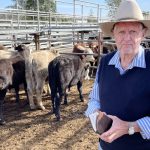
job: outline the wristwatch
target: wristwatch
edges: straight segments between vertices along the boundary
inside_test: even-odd
[[[128,133],[129,135],[133,135],[135,132],[134,126],[133,123],[129,123]]]

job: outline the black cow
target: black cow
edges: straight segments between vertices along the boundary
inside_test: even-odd
[[[24,89],[27,96],[27,100],[28,100],[27,87],[26,79],[25,74],[25,61],[23,60],[21,61],[19,61],[13,64],[12,63],[13,69],[13,74],[12,81],[12,85],[10,85],[9,84],[8,89],[12,89],[13,87],[15,89],[16,97],[16,103],[19,103],[20,102],[19,93],[19,87],[22,83],[24,85]]]
[[[64,104],[67,104],[67,95],[66,90],[72,86],[77,85],[77,88],[79,92],[80,99],[83,103],[84,99],[82,93],[82,82],[85,76],[86,66],[86,60],[82,55],[80,56],[59,56],[49,63],[48,69],[49,75],[49,83],[51,91],[51,96],[52,102],[53,112],[54,114],[55,112],[56,118],[59,122],[60,118],[60,106],[63,96],[64,98]]]

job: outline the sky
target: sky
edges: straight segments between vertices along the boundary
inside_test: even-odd
[[[137,0],[138,4],[139,4],[141,9],[143,10],[141,11],[150,11],[150,0]],[[70,4],[67,4],[65,5],[59,2],[58,5],[58,11],[60,11],[60,10],[65,12],[67,13],[73,10],[72,9],[72,8]],[[0,8],[4,8],[12,4],[12,0],[0,0]],[[94,3],[101,4],[105,5],[104,1],[106,0],[83,0],[86,1]],[[73,0],[63,0],[61,1],[69,2],[73,2]],[[76,11],[78,12],[78,7]],[[89,11],[91,10],[88,10],[88,12]],[[88,9],[88,7],[86,8]],[[89,8],[90,9],[92,8]],[[81,12],[81,9],[80,10]]]

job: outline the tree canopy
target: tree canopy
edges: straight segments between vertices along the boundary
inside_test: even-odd
[[[14,3],[14,5],[9,7],[22,9],[29,10],[37,10],[37,0],[12,0]],[[39,10],[42,11],[48,12],[49,11],[56,12],[56,5],[55,0],[38,0],[39,2]]]
[[[106,4],[107,4],[109,9],[109,13],[108,13],[111,18],[114,18],[116,13],[116,9],[117,9],[121,1],[122,0],[105,0]]]

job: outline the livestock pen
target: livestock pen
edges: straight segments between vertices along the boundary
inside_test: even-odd
[[[51,149],[92,149],[90,148],[96,149],[97,145],[95,145],[96,141],[96,136],[91,127],[88,120],[84,115],[84,112],[87,106],[89,92],[90,92],[93,82],[93,80],[83,82],[83,95],[86,100],[85,102],[80,102],[78,94],[76,92],[76,88],[74,87],[72,88],[68,97],[68,106],[61,105],[62,115],[62,120],[56,123],[54,115],[49,114],[49,111],[52,110],[51,101],[50,95],[43,94],[42,98],[43,100],[43,104],[47,110],[41,111],[42,110],[31,111],[29,105],[26,105],[26,98],[25,94],[23,90],[20,91],[20,105],[15,103],[15,96],[12,91],[7,93],[4,105],[4,115],[6,122],[6,126],[0,126],[0,135],[1,133],[0,142],[0,149],[18,149],[22,150],[33,149],[38,149],[42,150]],[[16,9],[6,9],[0,11],[1,16],[0,31],[0,41],[3,45],[9,49],[11,49],[19,43],[19,44],[23,43],[28,45],[30,49],[34,50],[45,49],[55,49],[62,53],[71,52],[73,48],[74,43],[79,42],[88,42],[88,34],[84,35],[80,32],[86,30],[90,33],[98,32],[99,28],[98,25],[98,21],[101,19],[97,11],[98,16],[91,16],[91,21],[93,17],[93,22],[87,22],[88,16],[81,15],[77,15],[74,8],[72,15],[62,14],[57,13],[53,14],[49,12],[45,12],[26,10],[22,10],[18,8]],[[67,4],[76,7],[80,3],[76,1],[76,4]],[[90,5],[87,3],[81,3],[83,13],[84,5]],[[60,22],[62,17],[66,19],[66,22]],[[97,9],[101,10],[97,5],[93,5]],[[28,20],[29,16],[34,20]]]

